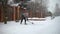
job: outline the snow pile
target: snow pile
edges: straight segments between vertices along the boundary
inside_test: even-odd
[[[27,18],[30,19],[47,19],[45,18]]]
[[[28,18],[29,20],[40,21],[45,21],[47,19],[45,18],[39,18],[33,17],[35,18]]]
[[[18,6],[20,4],[16,3],[18,4],[12,4],[9,6]]]

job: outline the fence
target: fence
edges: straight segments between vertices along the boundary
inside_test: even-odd
[[[15,21],[16,20],[20,20],[21,17],[21,13],[23,9],[21,8],[19,7],[21,6],[6,6],[8,7],[7,11],[8,13],[7,14],[8,20]],[[43,18],[45,17],[45,12],[40,11],[38,12],[33,12],[31,9],[28,13],[30,18],[34,17]],[[4,12],[2,6],[0,6],[0,21],[4,21]],[[25,12],[27,12],[26,10]]]

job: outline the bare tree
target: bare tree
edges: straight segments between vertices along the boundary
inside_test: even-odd
[[[28,6],[30,9],[30,11],[31,9],[34,14],[37,12],[39,13],[43,12],[44,13],[48,11],[47,8],[47,1],[41,0],[36,0],[33,2],[28,3]]]

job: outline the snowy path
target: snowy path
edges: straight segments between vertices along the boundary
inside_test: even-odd
[[[35,23],[36,24],[32,24],[28,22],[27,21],[28,25],[21,24],[20,25],[18,21],[17,23],[13,21],[11,21],[6,24],[0,23],[0,34],[60,34],[60,28],[59,30],[60,26],[59,28],[60,22],[59,24],[60,20],[60,17],[56,17],[55,19],[51,20],[50,17],[47,17],[46,21],[31,21]]]

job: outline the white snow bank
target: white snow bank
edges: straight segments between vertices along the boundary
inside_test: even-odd
[[[27,18],[30,19],[47,19],[45,18]]]
[[[18,4],[12,4],[9,6],[18,6],[20,4],[16,3]]]

